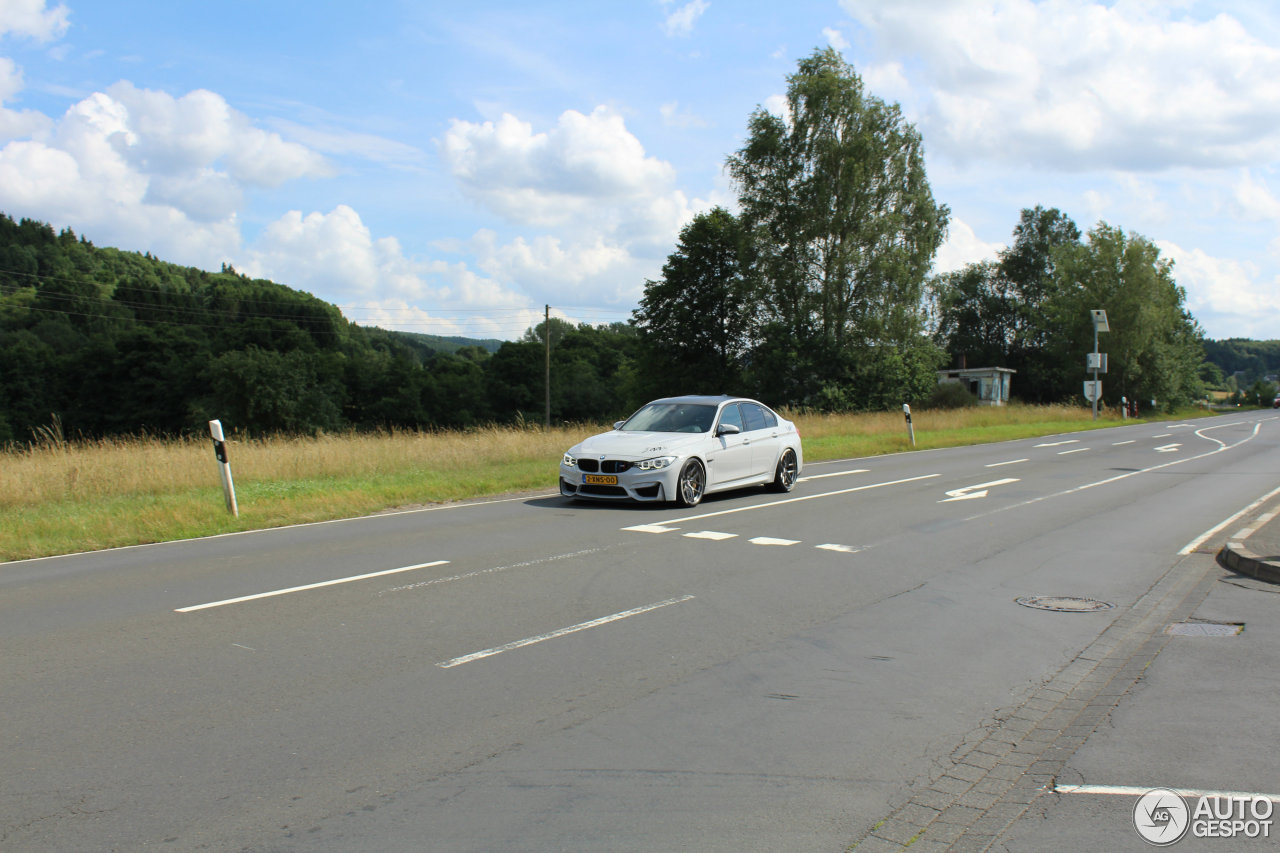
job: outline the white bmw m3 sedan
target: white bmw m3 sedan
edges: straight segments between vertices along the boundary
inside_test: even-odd
[[[593,436],[569,449],[560,464],[560,492],[567,497],[602,500],[671,501],[693,507],[708,493],[766,484],[779,492],[789,492],[798,480],[803,464],[801,440],[795,425],[758,401],[731,396],[683,396],[652,401],[608,432]]]

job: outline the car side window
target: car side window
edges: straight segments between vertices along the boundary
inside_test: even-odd
[[[768,424],[766,419],[764,410],[758,405],[750,403],[739,404],[743,410],[745,425],[744,431],[753,431],[767,428]]]
[[[737,403],[731,403],[723,408],[721,413],[720,422],[720,426],[729,425],[737,426],[740,431],[743,431],[743,420]]]

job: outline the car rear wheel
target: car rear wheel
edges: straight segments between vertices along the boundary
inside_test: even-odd
[[[706,484],[706,472],[699,460],[690,460],[682,470],[677,483],[677,499],[679,504],[686,507],[696,506],[702,499]]]
[[[798,478],[798,467],[796,453],[791,449],[786,449],[778,463],[774,479],[770,487],[775,491],[785,493],[793,490]]]

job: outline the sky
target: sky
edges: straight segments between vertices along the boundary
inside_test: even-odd
[[[1059,208],[1085,232],[1103,222],[1155,242],[1186,293],[1186,305],[1208,338],[1280,339],[1280,14],[1271,0],[790,0],[500,0],[138,2],[134,0],[0,0],[0,213],[68,228],[93,242],[215,271],[223,265],[315,294],[358,323],[440,335],[516,340],[550,308],[553,316],[592,324],[628,320],[692,217],[717,205],[735,210],[735,192],[724,162],[745,143],[748,119],[759,108],[778,111],[799,59],[828,46],[839,49],[875,96],[897,104],[923,136],[931,191],[952,212],[947,239],[934,261],[938,273],[994,257],[1009,241],[1024,207]]]

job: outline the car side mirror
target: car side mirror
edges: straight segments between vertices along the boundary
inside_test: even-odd
[[[613,429],[618,430],[625,424],[626,420],[621,420],[613,423]]]
[[[738,434],[742,431],[739,427],[733,424],[721,424],[717,430],[717,436],[734,435]]]

